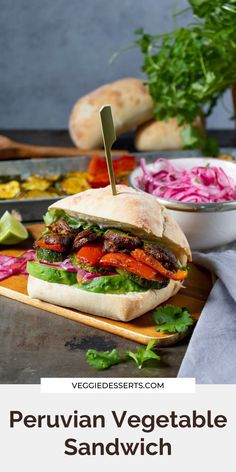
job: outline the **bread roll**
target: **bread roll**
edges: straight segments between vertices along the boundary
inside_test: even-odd
[[[112,111],[115,129],[117,136],[136,127],[153,117],[153,103],[147,89],[144,85],[142,80],[134,78],[125,78],[101,87],[89,94],[79,99],[74,106],[71,113],[69,121],[69,133],[74,143],[78,148],[85,149],[90,149],[102,147],[103,143],[99,113],[99,109],[104,105],[108,104],[112,106]]]
[[[191,252],[187,241],[181,229],[168,212],[157,200],[154,196],[137,191],[123,185],[117,185],[117,195],[113,196],[110,187],[89,190],[60,200],[49,207],[49,209],[63,209],[65,213],[74,217],[79,220],[107,228],[119,228],[145,239],[158,243],[163,243],[174,252],[183,266],[191,256]],[[59,284],[55,280],[49,282],[42,276],[38,278],[33,272],[28,279],[28,292],[30,297],[40,299],[54,304],[68,307],[88,313],[118,320],[127,321],[134,319],[147,312],[177,293],[182,285],[179,281],[170,280],[167,286],[158,290],[153,288],[142,292],[127,292],[119,294],[99,293],[93,293],[72,285]]]
[[[184,125],[182,126],[178,126],[176,118],[170,118],[167,122],[161,121],[152,120],[144,124],[137,129],[135,135],[135,146],[138,151],[172,150],[181,149],[183,148],[183,143],[180,132],[184,129]],[[203,124],[200,116],[196,121],[194,126],[198,129],[203,130]]]

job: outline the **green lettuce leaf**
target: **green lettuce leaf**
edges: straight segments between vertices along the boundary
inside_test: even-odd
[[[74,229],[78,229],[82,227],[82,222],[65,213],[65,211],[60,209],[55,208],[50,210],[45,214],[43,218],[46,225],[48,226],[56,222],[61,218],[62,218],[67,222],[70,227]]]
[[[113,276],[103,276],[92,279],[84,283],[79,285],[79,288],[92,292],[97,293],[104,293],[119,294],[133,292],[142,292],[146,290],[131,280],[120,275],[115,275]]]
[[[104,233],[106,229],[103,229],[96,225],[86,222],[79,220],[78,220],[70,215],[69,215],[63,210],[55,208],[50,210],[45,214],[43,218],[46,225],[48,226],[56,222],[61,218],[63,218],[68,224],[72,229],[78,229],[80,228],[84,230],[89,229],[93,231],[95,233],[100,235]]]

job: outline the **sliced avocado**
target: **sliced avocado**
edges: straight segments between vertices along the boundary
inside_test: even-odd
[[[35,277],[48,282],[68,285],[72,285],[82,290],[98,293],[122,294],[132,292],[142,292],[146,290],[128,278],[121,275],[107,276],[103,276],[92,279],[82,283],[77,283],[77,273],[68,271],[51,266],[38,263],[39,262],[28,262],[27,266],[27,270],[29,274]]]
[[[77,284],[77,272],[71,272],[55,267],[43,264],[36,262],[27,262],[27,270],[29,274],[37,278],[53,283],[58,283],[62,284],[71,285]]]

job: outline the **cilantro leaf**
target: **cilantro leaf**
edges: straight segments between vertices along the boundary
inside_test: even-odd
[[[56,222],[61,218],[63,218],[68,224],[71,228],[76,229],[80,228],[82,226],[82,222],[65,213],[65,211],[61,209],[54,208],[52,209],[51,209],[45,214],[43,218],[45,223],[47,226],[51,225]]]
[[[63,218],[72,229],[78,229],[80,228],[85,230],[88,229],[92,230],[95,234],[101,235],[103,234],[105,230],[100,228],[99,226],[83,221],[79,220],[68,214],[63,210],[56,208],[54,209],[50,209],[43,217],[45,224],[48,226],[52,225],[52,224],[57,222],[60,218]]]
[[[195,128],[192,125],[188,124],[181,130],[181,132],[180,133],[185,150],[186,149],[193,149],[198,147],[199,143],[203,137],[201,133]]]
[[[155,340],[150,340],[145,348],[140,347],[136,347],[136,352],[133,352],[129,350],[126,353],[126,357],[133,359],[137,365],[139,369],[141,369],[146,361],[153,359],[157,361],[161,360],[160,359],[160,356],[159,356],[151,349],[155,346],[156,342]]]
[[[187,331],[189,326],[193,325],[193,321],[187,308],[184,307],[182,308],[169,304],[168,304],[163,307],[160,307],[156,309],[152,317],[153,321],[157,324],[156,331],[163,333],[167,332],[172,333],[178,332],[179,333],[183,333]]]
[[[49,226],[50,225],[54,223],[59,219],[65,215],[65,214],[64,210],[56,209],[52,209],[48,211],[47,212],[43,217],[45,225]]]
[[[98,235],[100,235],[104,234],[105,230],[100,228],[100,227],[93,224],[92,224],[85,222],[81,222],[81,227],[82,225],[84,230],[88,229],[92,231]]]
[[[219,146],[215,138],[211,137],[206,138],[201,131],[197,129],[192,125],[188,124],[181,130],[180,135],[185,149],[194,149],[199,148],[203,150],[205,156],[217,156],[219,153]]]
[[[115,349],[111,351],[98,351],[94,349],[89,349],[86,354],[86,359],[87,363],[93,367],[98,370],[103,370],[108,368],[113,365],[117,364],[121,362],[121,360],[119,352]]]
[[[125,359],[122,359],[118,351],[115,348],[111,351],[98,351],[94,349],[89,349],[86,354],[86,359],[87,363],[93,367],[98,370],[103,370],[108,368],[113,365],[118,364],[124,361]],[[136,353],[129,350],[126,353],[126,360],[129,358],[133,359],[137,365],[140,370],[146,361],[153,360],[159,361],[160,357],[152,350],[156,343],[156,340],[150,340],[146,348],[136,347]]]

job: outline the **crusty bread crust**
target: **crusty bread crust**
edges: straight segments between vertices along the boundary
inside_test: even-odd
[[[28,293],[30,297],[42,300],[54,304],[75,309],[87,313],[100,316],[111,319],[127,322],[138,317],[159,305],[177,293],[181,286],[180,282],[170,281],[167,287],[159,290],[149,290],[145,292],[135,292],[124,294],[109,294],[93,293],[79,289],[75,287],[61,284],[47,282],[29,275],[28,280]]]
[[[153,114],[153,105],[152,100],[142,80],[134,78],[125,78],[105,85],[101,87],[81,98],[76,102],[72,110],[69,121],[69,129],[70,135],[74,143],[78,148],[85,149],[101,148],[103,144],[99,114],[99,110],[103,105],[110,104],[112,107],[113,118],[117,136],[143,123],[152,118]]]
[[[58,201],[48,208],[62,208],[68,213],[75,216],[79,219],[96,223],[105,226],[120,228],[124,230],[130,231],[142,238],[157,241],[162,241],[175,251],[183,264],[186,262],[186,256],[191,259],[191,252],[186,237],[178,225],[168,211],[157,200],[154,196],[137,191],[129,187],[122,185],[116,185],[118,195],[113,197],[110,186],[104,188],[94,189],[90,189],[75,195],[70,196]]]
[[[184,128],[184,126],[178,126],[176,118],[171,118],[167,121],[157,121],[153,119],[146,123],[138,127],[135,134],[135,146],[138,151],[170,150],[181,149],[183,148],[183,142],[181,138],[181,132]],[[203,125],[202,121],[200,117],[198,117],[195,122],[195,127],[199,129],[203,129]]]

